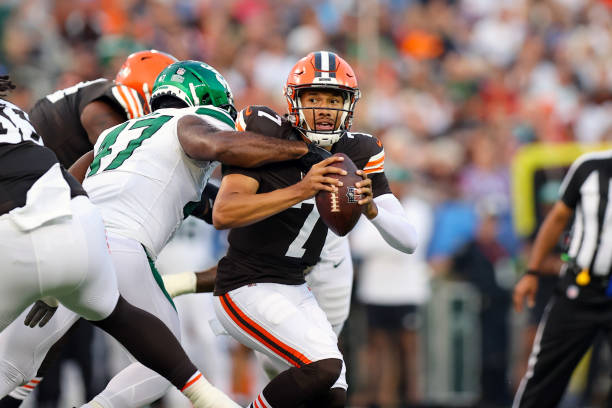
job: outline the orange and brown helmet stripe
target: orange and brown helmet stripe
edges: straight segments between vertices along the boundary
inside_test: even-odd
[[[339,87],[351,90],[358,89],[357,80],[352,68],[346,61],[332,52],[328,51],[317,51],[309,54],[297,62],[289,74],[286,85],[293,87],[311,86],[315,87],[319,86],[323,87],[328,86]]]
[[[174,56],[157,50],[146,50],[133,53],[129,55],[116,75],[115,82],[131,88],[138,92],[145,103],[146,114],[149,110],[149,102],[154,82],[161,71],[169,65],[178,61]]]
[[[337,89],[350,92],[349,113],[346,119],[346,127],[349,128],[355,104],[360,96],[357,79],[352,67],[343,59],[336,54],[330,51],[317,51],[309,54],[297,62],[289,73],[285,86],[284,92],[287,99],[289,113],[295,118],[295,126],[299,125],[297,102],[297,90],[309,88]]]

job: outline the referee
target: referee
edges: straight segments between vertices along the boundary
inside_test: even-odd
[[[546,308],[535,338],[527,370],[516,393],[513,408],[537,407],[542,408],[557,406],[575,367],[591,345],[599,332],[604,332],[609,343],[612,338],[612,289],[609,284],[612,261],[612,207],[609,203],[610,185],[612,181],[612,149],[604,152],[587,153],[578,158],[571,166],[560,187],[560,197],[544,221],[537,235],[528,264],[528,271],[515,286],[513,300],[515,309],[520,312],[526,299],[529,307],[533,307],[538,285],[538,275],[544,259],[558,241],[565,227],[575,213],[572,237],[568,253],[570,260],[562,266],[559,285]]]

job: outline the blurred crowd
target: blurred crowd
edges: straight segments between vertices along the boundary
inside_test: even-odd
[[[353,130],[371,133],[381,139],[386,149],[386,174],[423,237],[417,254],[408,256],[377,248],[373,232],[360,225],[351,235],[357,268],[354,307],[342,339],[350,372],[352,405],[356,406],[389,407],[434,403],[508,407],[524,367],[527,351],[516,329],[528,324],[510,313],[510,295],[528,238],[517,235],[512,223],[511,160],[523,145],[535,143],[593,143],[612,140],[612,0],[53,0],[1,0],[0,5],[0,72],[8,72],[18,87],[9,99],[26,109],[50,91],[101,77],[113,78],[126,54],[149,47],[171,53],[179,59],[197,59],[211,64],[225,76],[233,90],[238,110],[248,104],[264,104],[284,113],[287,107],[281,92],[287,73],[296,60],[313,50],[330,49],[344,57],[355,69],[363,96],[357,106]],[[457,335],[464,340],[463,347],[451,342]],[[437,360],[448,347],[448,361]],[[380,315],[399,317],[388,323]],[[443,380],[450,370],[457,378]]]

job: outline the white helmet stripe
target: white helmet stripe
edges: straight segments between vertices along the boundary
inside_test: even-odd
[[[144,116],[144,112],[140,97],[136,90],[132,89],[130,89],[131,94],[136,107],[137,107],[137,113],[138,117],[143,116]]]
[[[145,96],[145,102],[146,104],[150,104],[150,100],[151,96],[147,81],[146,83],[145,81],[143,84],[143,92]]]
[[[192,82],[189,82],[189,87],[192,97],[194,101],[195,106],[199,106],[200,105],[200,101],[196,93],[195,88]]]
[[[132,89],[128,87],[121,85],[119,85],[125,96],[125,98],[131,112],[133,113],[134,117],[137,117],[138,113],[138,109],[134,101],[132,93],[131,94]]]
[[[329,52],[325,51],[321,51],[321,77],[324,78],[329,78],[329,72],[330,66],[329,62],[330,57],[329,56]]]
[[[123,108],[125,112],[128,119],[131,119],[131,115],[126,98],[123,97],[119,91],[117,86],[116,86],[112,88],[112,93],[115,98],[115,99]]]

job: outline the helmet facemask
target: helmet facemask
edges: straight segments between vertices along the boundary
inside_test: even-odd
[[[337,142],[350,129],[356,103],[360,97],[360,93],[355,73],[349,64],[336,54],[330,51],[316,51],[299,60],[290,71],[285,85],[284,92],[288,104],[289,118],[294,127],[298,129],[306,139],[315,144],[322,146],[330,146]],[[301,93],[309,91],[317,92],[332,91],[338,92],[343,98],[342,108],[338,106],[317,108],[313,107],[304,107],[300,98]],[[335,121],[335,128],[330,130],[326,129],[313,129],[308,125],[307,116],[313,115],[314,123],[316,123],[315,113],[320,112],[321,108],[332,112],[332,117]]]
[[[336,86],[302,86],[298,87],[287,87],[287,99],[291,107],[289,118],[297,129],[311,142],[320,146],[330,146],[337,142],[351,127],[354,109],[356,103],[359,96],[359,91],[352,89],[346,89]],[[306,91],[336,91],[343,100],[342,108],[322,107],[307,107],[303,106],[300,96]],[[317,114],[322,111],[326,111],[330,113],[329,118],[334,124],[334,129],[317,129]],[[308,123],[307,116],[311,116],[313,125],[312,128]]]

